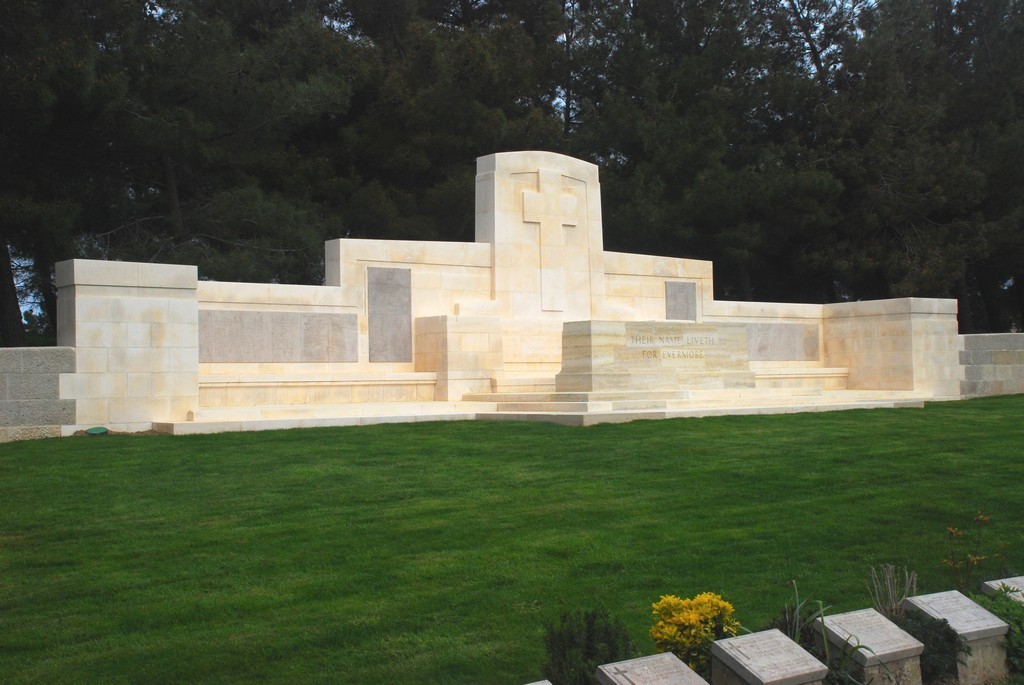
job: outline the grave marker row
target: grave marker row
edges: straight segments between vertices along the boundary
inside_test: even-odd
[[[844,654],[852,658],[852,675],[860,682],[876,685],[921,685],[920,657],[925,646],[872,608],[815,619],[815,628],[829,643],[818,645],[828,653]],[[712,685],[820,685],[828,673],[828,668],[780,631],[773,629],[715,641],[712,646]],[[904,601],[906,606],[947,622],[967,643],[971,652],[958,666],[958,685],[981,685],[1002,681],[1008,677],[1005,643],[1009,625],[956,590],[912,597]],[[600,666],[595,674],[600,685],[708,685],[706,681],[673,654],[665,653]],[[983,591],[995,592],[1008,587],[1013,598],[1024,603],[1024,576],[983,583]],[[530,685],[554,685],[546,680]]]

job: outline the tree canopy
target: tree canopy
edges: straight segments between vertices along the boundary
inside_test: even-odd
[[[321,283],[324,240],[337,237],[463,240],[472,239],[474,159],[498,151],[539,148],[571,154],[601,165],[606,245],[613,250],[712,259],[718,298],[818,302],[899,296],[957,297],[964,331],[1022,330],[1024,300],[1024,3],[1019,0],[256,0],[162,0],[158,2],[9,0],[0,9],[0,337],[7,346],[24,341],[16,288],[37,294],[44,322],[55,315],[52,264],[75,256],[197,264],[204,279]]]

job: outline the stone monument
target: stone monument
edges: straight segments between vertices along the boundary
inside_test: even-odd
[[[698,260],[605,251],[598,167],[549,151],[495,153],[477,160],[475,243],[334,239],[325,243],[325,286],[214,282],[200,279],[195,266],[72,260],[57,265],[58,343],[75,358],[59,376],[60,412],[35,412],[36,419],[62,422],[44,430],[14,424],[4,435],[67,434],[96,425],[123,431],[156,429],[174,434],[433,419],[533,419],[580,424],[662,417],[921,405],[925,400],[959,398],[964,374],[954,301],[915,298],[825,305],[719,301],[714,296],[712,263]],[[977,374],[986,375],[996,356],[967,356]],[[0,414],[22,417],[18,398],[5,397]]]

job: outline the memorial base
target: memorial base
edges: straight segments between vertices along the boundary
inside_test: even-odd
[[[1006,680],[1008,675],[1005,644],[1005,636],[1001,635],[966,641],[971,653],[958,666],[958,673],[959,685],[984,685]]]

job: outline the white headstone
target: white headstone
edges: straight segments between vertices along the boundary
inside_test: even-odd
[[[1020,602],[1024,602],[1024,576],[1019,576],[1004,579],[982,582],[981,587],[982,591],[987,594],[995,594],[1004,588],[1009,590],[1009,596],[1014,599]]]
[[[923,651],[924,645],[873,608],[824,617],[825,631],[830,643],[845,650],[854,650],[853,659],[863,666],[870,666],[880,663],[889,663],[907,658],[919,656]],[[814,621],[819,627],[822,619]]]
[[[712,646],[712,655],[749,685],[798,685],[822,680],[827,673],[827,667],[809,654],[798,644],[776,629],[715,641]]]
[[[956,590],[906,598],[905,604],[937,619],[945,619],[956,632],[967,641],[1002,635],[1008,633],[1009,625]]]
[[[602,685],[707,685],[706,681],[672,653],[664,653],[600,666],[596,673],[597,681]]]

